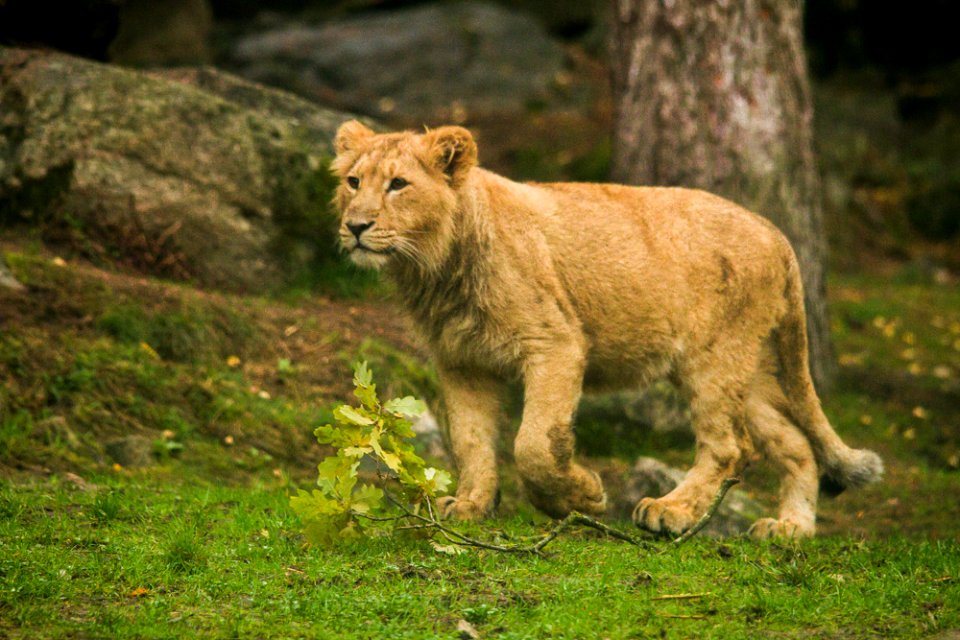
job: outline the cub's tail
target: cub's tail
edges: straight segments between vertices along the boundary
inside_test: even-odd
[[[860,487],[880,480],[884,470],[883,460],[875,453],[864,449],[854,449],[846,445],[835,432],[823,412],[809,372],[808,349],[802,285],[798,266],[795,257],[791,255],[789,279],[786,291],[788,310],[775,335],[776,347],[780,355],[781,375],[780,381],[788,401],[791,416],[810,441],[821,472],[821,491],[828,495],[837,495],[847,488]]]

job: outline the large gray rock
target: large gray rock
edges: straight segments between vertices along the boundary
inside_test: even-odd
[[[147,74],[52,53],[0,47],[0,222],[13,220],[42,225],[45,234],[72,242],[77,248],[161,275],[193,280],[201,284],[240,290],[258,290],[279,284],[317,251],[332,249],[331,178],[327,168],[334,132],[347,115],[316,107],[301,99],[209,69]]]
[[[644,497],[660,497],[670,492],[682,481],[686,474],[681,470],[649,457],[639,457],[629,471],[617,478],[613,478],[609,470],[603,474],[610,504],[609,513],[611,517],[628,521],[636,504]],[[764,515],[762,506],[742,492],[734,488],[729,491],[717,512],[704,530],[705,534],[719,536],[730,536],[745,533],[756,519]]]
[[[315,24],[296,22],[282,23],[239,39],[230,53],[231,63],[242,76],[287,89],[326,103],[372,115],[425,121],[462,120],[465,112],[517,112],[551,99],[558,78],[562,85],[565,52],[533,17],[481,2],[445,2]]]

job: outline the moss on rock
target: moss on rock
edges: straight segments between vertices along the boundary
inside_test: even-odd
[[[16,222],[41,225],[46,239],[64,241],[87,254],[124,263],[146,272],[234,290],[261,290],[285,283],[320,259],[333,255],[330,202],[333,183],[327,169],[335,129],[348,115],[320,108],[301,99],[205,68],[153,73],[138,72],[53,53],[0,47],[0,203],[0,223]]]

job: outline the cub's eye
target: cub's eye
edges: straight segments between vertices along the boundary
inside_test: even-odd
[[[402,178],[396,177],[391,180],[388,187],[388,191],[396,191],[402,189],[409,184],[406,180]]]
[[[348,176],[347,181],[348,185],[353,189],[357,189],[360,184],[360,179],[354,176]]]

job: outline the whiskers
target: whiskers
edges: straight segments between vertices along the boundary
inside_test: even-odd
[[[430,259],[421,248],[423,238],[431,234],[431,230],[406,230],[401,234],[395,230],[381,229],[372,230],[362,235],[359,242],[352,234],[341,229],[339,233],[339,248],[341,252],[348,254],[356,261],[361,258],[358,254],[363,254],[362,248],[385,255],[390,252],[411,263],[419,270],[423,272],[429,272],[433,270]],[[363,256],[365,263],[368,256]]]
[[[430,266],[426,256],[417,247],[409,237],[397,235],[393,239],[393,246],[397,253],[407,258],[411,261],[421,270],[425,272],[430,271]]]

